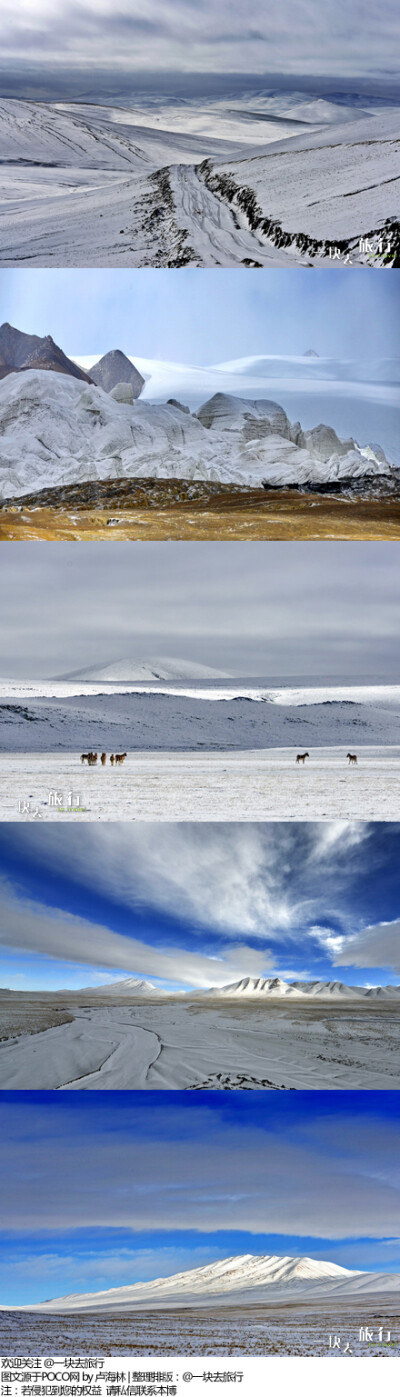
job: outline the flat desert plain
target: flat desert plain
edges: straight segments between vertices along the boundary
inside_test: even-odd
[[[347,1090],[398,1089],[400,1076],[400,999],[321,998],[315,1001],[269,999],[261,1003],[250,999],[206,999],[168,995],[148,1002],[125,993],[121,1000],[106,991],[79,991],[67,993],[0,993],[0,1090],[265,1090]]]

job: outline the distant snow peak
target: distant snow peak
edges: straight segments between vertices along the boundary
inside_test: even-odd
[[[244,977],[238,981],[203,991],[203,993],[214,997],[223,996],[230,998],[259,996],[270,997],[344,999],[383,997],[389,998],[400,997],[400,986],[385,986],[371,987],[347,985],[339,981],[298,981],[288,982],[278,977],[272,978],[258,978]]]
[[[230,678],[228,674],[191,660],[183,660],[171,657],[158,657],[160,658],[140,659],[129,658],[110,663],[81,670],[61,677],[65,679],[79,679],[91,682],[147,682],[166,681],[219,679]]]
[[[159,989],[150,982],[132,977],[127,977],[122,980],[102,984],[101,986],[85,987],[82,992],[89,992],[96,995],[111,995],[117,997],[121,997],[125,995],[141,996],[157,996],[165,993],[164,990]]]

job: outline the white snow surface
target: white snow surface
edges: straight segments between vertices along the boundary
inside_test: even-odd
[[[294,1300],[323,1298],[327,1296],[349,1298],[361,1295],[400,1293],[400,1276],[349,1270],[334,1263],[319,1261],[306,1257],[274,1256],[259,1256],[249,1254],[234,1257],[153,1281],[90,1294],[75,1294],[30,1307],[43,1313],[59,1310],[65,1312],[89,1309],[101,1310],[162,1308],[169,1305],[189,1305],[268,1303],[286,1297]]]
[[[367,820],[398,821],[400,794],[400,748],[362,746],[357,767],[348,767],[345,747],[317,748],[307,766],[296,766],[296,749],[288,748],[230,752],[129,752],[123,767],[82,767],[79,751],[0,752],[0,821],[35,820],[63,822],[80,821],[194,821],[216,821]],[[58,807],[50,797],[55,791],[63,797]]]
[[[0,139],[2,154],[0,193],[0,259],[5,266],[123,266],[181,265],[182,249],[187,263],[197,266],[292,265],[329,260],[324,252],[314,257],[293,245],[279,249],[271,238],[250,227],[245,214],[207,186],[201,166],[204,159],[210,160],[212,170],[231,173],[238,184],[252,187],[265,216],[278,218],[285,229],[334,242],[338,237],[354,239],[352,261],[361,266],[365,260],[357,240],[397,215],[400,174],[400,111],[365,103],[364,109],[296,93],[272,94],[254,92],[217,101],[165,102],[153,99],[133,110],[83,103],[47,103],[4,98],[0,104]],[[153,177],[165,169],[170,193],[167,198]]]
[[[143,357],[139,354],[126,355],[146,380],[140,396],[142,401],[162,401],[172,397],[196,406],[217,391],[239,395],[265,393],[266,385],[272,379],[276,393],[295,389],[303,394],[325,395],[328,384],[330,394],[336,392],[342,396],[350,396],[395,404],[399,402],[396,385],[400,380],[400,358],[376,358],[371,354],[364,359],[350,360],[305,355],[252,355],[207,366]],[[70,354],[70,358],[89,375],[100,354],[96,352],[90,355]],[[106,345],[102,352],[107,353]]]
[[[399,990],[386,994],[386,988],[365,996],[359,993],[291,996],[212,993],[145,991],[134,982],[128,989],[115,985],[52,993],[0,991],[3,1037],[0,1047],[0,1090],[169,1091],[184,1090],[396,1090],[400,1074]],[[54,1007],[68,1011],[69,1021],[38,1031],[35,1016],[38,1005],[43,1012]],[[11,1007],[9,1038],[3,1038]]]
[[[23,495],[37,490],[91,480],[140,477],[161,477],[209,480],[254,487],[328,481],[371,474],[387,474],[390,466],[380,448],[360,447],[352,440],[343,443],[332,429],[321,425],[303,432],[299,423],[291,424],[283,408],[269,399],[250,400],[218,392],[193,415],[170,404],[157,405],[140,399],[131,404],[118,402],[99,388],[51,371],[27,371],[9,375],[0,382],[0,499]]]
[[[285,707],[311,707],[330,704],[359,704],[377,707],[384,712],[400,706],[400,683],[346,685],[328,684],[321,686],[276,688],[256,680],[227,679],[223,682],[209,682],[199,673],[190,683],[188,673],[208,669],[190,661],[170,660],[150,661],[143,665],[143,670],[154,671],[151,679],[140,675],[141,661],[122,661],[109,665],[96,667],[93,675],[91,669],[62,679],[19,679],[3,677],[0,681],[0,698],[28,701],[44,698],[62,699],[71,697],[139,693],[173,697],[205,702],[222,703],[242,699]],[[157,671],[164,668],[172,677],[163,679]],[[121,679],[116,672],[121,669],[127,677]],[[326,724],[329,729],[330,716],[326,714]]]

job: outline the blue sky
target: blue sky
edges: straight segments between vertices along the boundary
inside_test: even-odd
[[[323,0],[273,0],[267,7],[262,0],[254,0],[246,8],[237,0],[219,0],[217,7],[209,0],[150,0],[119,0],[117,7],[108,0],[99,5],[97,0],[21,0],[17,7],[8,0],[3,0],[2,19],[3,61],[17,59],[45,68],[52,62],[56,69],[66,64],[77,71],[91,60],[93,69],[128,70],[134,75],[149,69],[165,74],[173,72],[214,73],[327,74],[381,76],[395,72],[394,57],[400,22],[395,0],[382,0],[379,7],[371,0]]]
[[[400,983],[400,826],[387,823],[309,822],[302,824],[116,824],[72,826],[2,825],[0,835],[0,984],[19,990],[77,988],[135,975],[165,987],[189,989],[229,983],[245,975],[280,975],[288,979],[340,979],[349,984]]]
[[[374,269],[364,268],[351,275],[344,269],[244,270],[170,269],[33,270],[3,269],[0,273],[0,318],[28,333],[51,334],[68,355],[100,355],[116,347],[129,355],[205,365],[254,354],[301,355],[311,347],[321,356],[340,358],[386,358],[399,353],[400,270],[377,277]]]
[[[0,1258],[0,1304],[28,1303],[73,1291],[96,1290],[170,1274],[232,1254],[252,1253],[305,1254],[363,1270],[400,1271],[399,1123],[400,1103],[397,1092],[191,1094],[137,1093],[0,1093],[2,1232]]]

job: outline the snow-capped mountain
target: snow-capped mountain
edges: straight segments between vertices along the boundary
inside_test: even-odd
[[[118,401],[95,385],[83,383],[66,374],[32,369],[10,374],[0,382],[0,498],[7,499],[43,489],[87,481],[144,477],[207,480],[250,487],[315,484],[374,475],[389,475],[391,467],[379,445],[359,447],[354,439],[341,440],[332,427],[322,424],[304,431],[298,421],[292,424],[282,406],[267,398],[249,400],[218,391],[193,414],[172,402],[159,405],[139,399],[131,403]]]
[[[400,1294],[400,1275],[384,1274],[349,1270],[339,1265],[306,1257],[275,1256],[246,1254],[228,1258],[211,1264],[145,1283],[139,1283],[96,1293],[69,1295],[31,1307],[42,1312],[93,1310],[110,1311],[195,1306],[266,1303],[288,1299],[293,1301],[314,1300],[331,1296],[349,1298],[361,1295]]]
[[[120,981],[106,983],[100,986],[85,987],[76,993],[82,994],[114,996],[118,998],[125,996],[152,997],[158,997],[167,993],[166,991],[155,986],[150,982],[132,977],[128,977]]]
[[[276,997],[295,998],[352,999],[360,997],[367,998],[400,998],[400,986],[388,986],[368,987],[347,985],[339,981],[326,982],[322,981],[301,981],[287,982],[278,977],[265,979],[245,977],[238,981],[219,987],[214,987],[201,992],[205,995],[215,997],[223,996],[228,998],[247,997]]]
[[[131,659],[117,661],[104,666],[96,666],[61,676],[62,679],[79,679],[96,682],[124,682],[196,679],[200,680],[229,678],[228,675],[199,663],[166,657],[161,657],[156,659],[141,660]]]

